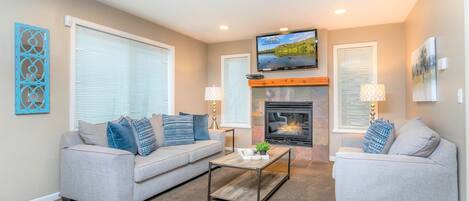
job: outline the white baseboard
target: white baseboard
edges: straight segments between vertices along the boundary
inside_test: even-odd
[[[334,162],[336,157],[334,156],[329,156],[329,161],[330,161]]]
[[[60,192],[55,192],[57,193],[54,193],[47,195],[37,198],[30,200],[33,201],[55,201],[59,199],[60,199],[60,195],[59,197]]]

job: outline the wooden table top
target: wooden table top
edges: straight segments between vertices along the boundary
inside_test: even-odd
[[[229,167],[244,169],[256,170],[257,169],[263,169],[269,165],[276,161],[289,152],[290,148],[284,147],[272,147],[268,152],[269,156],[269,160],[243,160],[242,158],[237,152],[231,153],[222,157],[215,159],[211,161],[210,162],[214,165]]]

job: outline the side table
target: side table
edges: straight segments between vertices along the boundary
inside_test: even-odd
[[[232,152],[235,152],[235,129],[233,128],[220,128],[217,130],[220,130],[224,132],[231,132],[232,134]]]

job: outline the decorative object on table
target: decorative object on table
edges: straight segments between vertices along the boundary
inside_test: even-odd
[[[216,107],[216,101],[221,101],[222,99],[222,94],[221,89],[222,88],[213,86],[211,87],[206,87],[205,90],[205,100],[208,101],[213,101],[211,102],[212,110],[212,122],[210,128],[211,129],[218,129],[219,127],[217,121],[216,114],[217,116]]]
[[[263,155],[257,154],[255,149],[249,148],[239,148],[237,151],[239,155],[240,155],[243,160],[268,160],[270,159],[269,155]]]
[[[432,101],[437,101],[437,70],[436,47],[436,41],[435,37],[431,37],[426,40],[421,46],[412,52],[411,58],[412,72],[413,94],[413,102]]]
[[[15,113],[19,115],[22,114],[34,114],[49,113],[50,109],[49,92],[50,94],[49,75],[49,30],[20,23],[15,23],[15,107]]]
[[[265,142],[263,142],[256,144],[256,150],[259,154],[260,152],[260,155],[266,155],[268,150],[270,149],[270,145],[269,143],[264,141]]]
[[[360,100],[363,102],[370,102],[370,124],[372,124],[375,119],[376,111],[375,113],[376,102],[381,101],[385,101],[385,86],[382,84],[362,84],[360,87]]]
[[[387,154],[390,148],[394,141],[394,124],[388,121],[382,119],[378,119],[373,122],[368,129],[365,135],[363,143],[363,149],[365,153]]]
[[[192,114],[181,112],[180,111],[179,115],[192,115],[193,117],[193,122],[194,138],[196,141],[199,140],[209,140],[208,121],[208,114],[200,115]]]
[[[247,74],[246,77],[248,80],[254,80],[263,79],[264,77],[264,75],[262,74]]]

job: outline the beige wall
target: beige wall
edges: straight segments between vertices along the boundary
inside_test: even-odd
[[[405,74],[406,59],[405,54],[405,32],[403,23],[396,24],[389,24],[338,30],[333,30],[328,32],[328,47],[329,60],[328,64],[329,76],[331,80],[330,84],[330,125],[331,129],[330,144],[330,155],[335,155],[342,141],[342,137],[347,134],[336,133],[332,133],[334,120],[333,115],[333,64],[333,47],[336,45],[354,43],[373,42],[377,42],[378,46],[378,83],[383,83],[386,87],[386,101],[378,103],[379,117],[391,120],[398,126],[405,120]]]
[[[251,54],[252,51],[251,49],[252,45],[251,40],[242,40],[240,41],[236,41],[220,43],[210,44],[208,46],[207,60],[208,66],[208,84],[211,85],[221,86],[221,55],[244,54]],[[251,144],[251,129],[236,129],[235,138],[235,147],[246,147]],[[227,148],[232,146],[232,137],[231,133],[227,135],[226,144]],[[251,66],[255,64],[253,61],[255,58],[251,55]],[[217,111],[221,111],[219,106]],[[219,112],[218,114],[218,118],[220,121]]]
[[[69,127],[69,97],[69,29],[64,26],[63,19],[66,14],[101,24],[175,46],[176,54],[176,110],[201,113],[206,111],[206,105],[203,99],[203,92],[207,82],[207,72],[206,68],[207,48],[206,44],[149,22],[101,4],[91,0],[2,0],[0,8],[0,27],[2,27],[0,34],[0,90],[2,97],[0,104],[0,120],[2,127],[0,134],[0,177],[2,181],[0,185],[0,200],[28,200],[59,191],[58,181],[59,177],[59,144],[60,134],[66,132]],[[51,63],[51,114],[18,116],[14,114],[14,22],[21,22],[46,28],[50,30]]]
[[[464,42],[464,1],[460,0],[419,0],[407,18],[405,25],[406,29],[407,57],[407,118],[418,116],[423,118],[426,123],[443,137],[457,144],[458,148],[460,194],[461,200],[466,200],[466,182],[465,178],[466,170],[465,120],[464,105],[457,103],[457,88],[464,88],[465,49]],[[437,72],[438,93],[439,101],[431,103],[414,103],[412,100],[412,88],[411,73],[410,56],[413,50],[420,46],[427,38],[432,36],[436,37],[437,44],[436,46],[437,58],[448,57],[448,70]]]

